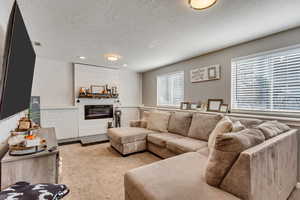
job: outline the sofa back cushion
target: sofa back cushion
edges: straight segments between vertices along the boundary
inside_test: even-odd
[[[147,128],[151,130],[162,132],[167,132],[168,130],[167,131],[170,115],[170,113],[168,112],[156,111],[152,111],[154,112],[150,112],[149,115],[147,122]]]
[[[258,119],[246,118],[234,117],[230,117],[230,119],[234,122],[241,121],[239,122],[247,128],[254,128],[258,126],[259,125],[265,121]]]
[[[210,153],[205,173],[205,177],[208,184],[214,186],[218,187],[221,183],[225,176],[231,168],[241,152],[249,148],[257,145],[264,142],[265,138],[262,132],[258,129],[246,129],[239,132],[235,132],[223,134],[217,136],[215,146],[212,152]]]
[[[192,119],[192,115],[191,113],[183,112],[173,112],[170,117],[168,128],[168,131],[172,133],[179,134],[185,136],[189,135],[188,134],[189,129],[191,124]]]
[[[290,127],[288,125],[281,123],[277,121],[268,121],[259,125],[258,127],[263,133],[266,139],[268,139],[276,136],[282,133],[290,130]]]
[[[194,113],[189,131],[188,136],[192,138],[208,141],[209,137],[209,136],[213,130],[216,126],[218,122],[222,119],[222,115],[218,114],[210,114]]]

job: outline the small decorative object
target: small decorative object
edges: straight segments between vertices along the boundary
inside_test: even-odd
[[[108,122],[107,128],[109,128],[107,129],[113,128],[112,122]]]
[[[198,104],[196,103],[190,103],[190,106],[189,106],[191,110],[196,110],[198,108]]]
[[[89,88],[83,87],[81,87],[79,91],[79,94],[83,96],[86,95],[87,95]]]
[[[184,110],[188,110],[189,108],[189,102],[181,102],[180,109]]]
[[[41,119],[40,104],[40,97],[38,96],[31,96],[31,98],[29,110],[29,117],[32,122],[33,123],[37,125],[38,125],[42,124],[40,123]]]
[[[207,110],[207,103],[202,103],[200,109],[201,112],[206,112]]]
[[[117,92],[117,87],[112,87],[111,91],[112,89],[112,94],[115,95],[119,92]]]
[[[93,85],[91,85],[91,93],[94,94],[102,94],[105,90],[105,86]]]
[[[219,112],[220,111],[220,107],[223,102],[223,100],[221,99],[210,99],[209,98],[208,103],[207,111],[215,112]]]
[[[213,66],[209,66],[197,68],[190,71],[190,78],[192,83],[203,82],[203,81],[218,80],[220,79],[220,65],[211,65]]]
[[[221,104],[220,108],[220,112],[225,113],[227,113],[229,109],[229,108],[228,104]]]

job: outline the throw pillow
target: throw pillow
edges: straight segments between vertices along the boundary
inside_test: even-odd
[[[245,129],[246,127],[239,121],[235,121],[233,124],[232,132],[238,132]]]
[[[173,112],[170,117],[168,129],[169,132],[179,134],[185,136],[189,135],[188,134],[189,129],[191,124],[192,119],[192,115],[191,113],[181,112]]]
[[[167,132],[168,130],[167,131],[170,115],[170,113],[169,112],[153,111],[155,112],[150,112],[149,115],[147,122],[147,128],[151,130],[162,132]]]
[[[188,136],[192,138],[208,141],[209,137],[209,136],[213,130],[216,126],[218,122],[222,119],[223,115],[217,114],[209,114],[195,113],[193,116],[193,117],[189,131]]]
[[[237,121],[241,121],[239,122],[247,128],[256,128],[259,124],[263,123],[263,121],[258,119],[245,118],[231,117],[230,118],[232,121],[233,122],[235,123]]]
[[[269,139],[278,135],[291,129],[290,128],[288,125],[281,123],[277,121],[268,121],[259,125],[258,127],[263,133],[266,139]]]
[[[218,187],[238,157],[241,152],[249,148],[257,145],[264,142],[265,138],[262,132],[258,129],[246,129],[239,132],[233,132],[231,133],[218,135],[216,139],[215,147],[212,152],[209,156],[207,166],[205,174],[206,181],[209,185]]]
[[[231,132],[233,128],[233,124],[229,117],[225,116],[222,120],[218,122],[218,123],[212,132],[209,136],[208,143],[208,147],[210,151],[214,148],[215,142],[215,140],[217,136],[218,135]]]

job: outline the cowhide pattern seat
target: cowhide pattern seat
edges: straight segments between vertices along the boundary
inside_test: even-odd
[[[39,184],[31,185],[30,183],[24,182],[19,182],[15,184],[4,190],[0,192],[0,200],[59,200],[66,196],[69,192],[69,190],[66,185],[58,184]]]

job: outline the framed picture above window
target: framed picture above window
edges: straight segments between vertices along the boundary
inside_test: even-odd
[[[179,72],[168,73],[170,74],[159,75],[157,78],[157,105],[160,106],[171,106],[180,107],[182,101],[183,103],[184,99],[184,72],[182,71],[177,71]]]
[[[190,72],[190,81],[193,83],[208,81],[215,80],[219,80],[220,78],[220,69],[221,71],[220,65],[211,65],[213,66],[199,67],[201,68],[192,69]]]
[[[300,45],[296,46],[258,54],[240,58],[236,58],[232,60],[232,75],[231,73],[232,81],[231,85],[232,90],[231,99],[231,110],[234,111],[269,112],[277,112],[281,114],[292,112],[300,112]]]

